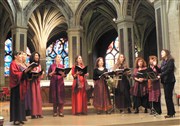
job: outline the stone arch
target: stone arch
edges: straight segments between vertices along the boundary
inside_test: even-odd
[[[63,31],[66,31],[68,27],[68,21],[63,14],[59,8],[54,2],[50,1],[45,1],[40,4],[36,8],[33,12],[29,18],[28,24],[29,28],[28,33],[28,37],[32,39],[27,39],[29,40],[33,43],[35,50],[39,50],[40,49],[39,47],[43,48],[43,52],[45,48],[46,50],[46,45],[49,39],[55,35]],[[50,6],[45,6],[48,4]],[[48,25],[45,24],[49,23],[48,24]],[[40,41],[41,43],[38,42]]]
[[[56,7],[61,11],[65,18],[68,22],[68,27],[70,23],[69,21],[73,14],[72,10],[71,9],[68,4],[64,1],[49,0],[49,2],[53,3],[54,5],[54,7]],[[25,7],[25,12],[24,12],[26,16],[27,20],[26,18],[27,23],[27,25],[29,20],[31,16],[31,15],[34,11],[35,9],[39,7],[42,3],[46,2],[46,0],[37,0],[39,1],[34,1],[30,2],[26,8]]]
[[[12,24],[14,23],[13,13],[9,4],[8,5],[8,1],[1,1],[0,4],[0,16],[1,18],[0,23],[0,27],[2,27],[0,30],[0,34],[2,35],[1,40],[2,41],[4,41],[5,40],[8,33],[10,32]]]
[[[154,41],[155,39],[156,42],[156,36],[157,35],[152,34],[152,31],[157,32],[154,30],[156,26],[155,25],[155,13],[154,9],[153,4],[147,1],[135,1],[132,11],[133,11],[132,16],[134,20],[134,36],[135,44],[138,48],[139,55],[144,57],[146,60],[148,56],[147,54],[147,50],[149,50],[148,54],[152,54],[157,55],[157,44],[155,41],[154,45],[155,44],[153,48],[154,50],[145,49],[146,46],[148,49],[147,44],[149,43],[147,39],[150,36],[155,37]],[[155,52],[152,52],[153,51]]]
[[[91,3],[98,2],[105,2],[102,0],[97,0],[99,1],[93,0],[90,1],[88,0],[85,1],[82,1],[77,8],[78,8],[75,13],[76,17],[75,18],[74,25],[77,26],[81,26],[81,22],[80,24],[81,20],[81,17],[83,13],[83,12],[87,7],[88,6],[92,6],[93,9],[93,4]],[[121,7],[121,3],[117,1],[107,0],[105,1],[111,3],[114,7],[116,11],[117,15],[117,19],[119,16],[120,18],[122,14]]]

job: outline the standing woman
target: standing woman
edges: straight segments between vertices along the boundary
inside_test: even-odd
[[[130,108],[132,107],[131,103],[130,94],[130,83],[128,79],[128,72],[126,72],[122,75],[122,79],[120,80],[118,80],[117,85],[117,87],[115,93],[115,98],[116,106],[121,112],[123,108],[124,109],[126,108],[128,112],[128,113],[132,113],[131,112]],[[128,66],[125,60],[125,58],[123,54],[119,54],[117,61],[117,62],[114,67],[114,70],[119,69],[124,69],[128,68]]]
[[[20,66],[22,61],[21,52],[18,52],[14,51],[13,56],[13,60],[10,66],[10,87],[11,91],[9,92],[11,92],[10,103],[10,122],[13,121],[14,121],[14,125],[18,125],[23,124],[25,123],[22,121],[26,121],[25,112],[25,107],[23,102],[20,98],[20,88],[21,78],[23,73],[20,68],[19,66]]]
[[[147,70],[146,63],[144,59],[140,57],[138,57],[135,62],[134,77],[135,83],[134,81],[134,86],[132,92],[134,105],[135,111],[134,113],[136,114],[139,113],[139,107],[142,106],[145,108],[144,113],[147,113],[148,103],[148,93],[147,78],[146,78],[142,76],[139,75],[142,75],[138,73],[144,73],[141,71],[143,71]]]
[[[75,69],[75,66],[77,66],[81,68],[84,68],[85,67],[81,56],[80,55],[75,58],[75,64],[72,68],[72,75],[74,79],[73,81],[72,90],[72,114],[76,115],[83,114],[87,114],[87,97],[85,85],[86,80],[85,76],[86,76],[88,75],[84,75],[79,72]]]
[[[56,117],[58,112],[60,117],[64,117],[63,110],[64,103],[65,97],[65,93],[64,80],[65,74],[63,73],[60,74],[62,75],[57,75],[55,71],[57,66],[59,68],[64,68],[64,65],[61,64],[61,56],[59,55],[57,55],[55,59],[55,61],[50,67],[48,71],[48,75],[50,78],[50,83],[49,98],[49,102],[52,103],[53,103],[53,112],[54,112],[53,116]]]
[[[104,62],[102,57],[99,57],[96,61],[96,65],[93,73],[94,87],[94,96],[93,103],[94,107],[97,111],[97,114],[101,114],[101,111],[105,111],[108,115],[109,114],[111,113],[107,110],[110,110],[112,107],[110,99],[110,94],[108,88],[108,86],[106,82],[103,77],[100,78],[101,75],[105,72],[107,72],[107,70],[104,66]]]
[[[150,84],[150,86],[148,86],[149,91],[149,100],[150,108],[151,108],[153,107],[158,114],[161,114],[162,112],[161,107],[161,103],[160,101],[161,97],[160,80],[158,79],[154,79],[156,80],[148,80],[148,85]],[[148,70],[149,72],[153,72],[156,74],[154,75],[159,75],[160,73],[160,68],[156,65],[158,64],[158,60],[156,56],[149,56],[149,65]],[[153,114],[153,113],[152,109],[151,109],[151,113],[149,114]]]
[[[176,81],[174,73],[175,71],[174,57],[173,59],[172,57],[169,50],[165,49],[164,48],[161,52],[162,63],[161,66],[161,72],[160,76],[162,85],[163,83],[165,98],[167,109],[167,116],[166,114],[165,118],[170,118],[174,117],[176,112],[175,111],[174,105],[172,97],[173,97],[173,93],[174,87]]]
[[[22,79],[23,85],[23,90],[22,94],[24,97],[25,102],[25,106],[26,116],[30,116],[31,114],[31,95],[30,86],[28,78],[28,73],[26,74],[24,74]],[[27,54],[24,52],[22,52],[22,63],[21,67],[22,69],[26,69],[28,67],[28,63],[26,63],[27,58]]]
[[[33,76],[33,75],[32,73],[32,77],[30,81],[31,95],[32,93],[31,99],[32,99],[31,103],[32,101],[31,106],[32,104],[31,117],[32,119],[39,118],[43,118],[42,113],[42,99],[40,85],[40,81],[42,77],[43,76]],[[33,52],[30,57],[30,65],[33,61],[34,62],[38,64],[38,66],[32,69],[31,72],[37,73],[41,72],[40,58],[40,54],[37,52]]]

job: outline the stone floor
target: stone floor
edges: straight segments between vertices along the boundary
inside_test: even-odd
[[[143,113],[143,109],[141,109],[139,114],[133,114],[135,113],[130,114],[124,113],[120,113],[117,111],[109,115],[109,114],[102,113],[101,115],[97,115],[94,110],[92,106],[88,106],[88,115],[84,115],[78,116],[71,115],[71,107],[65,107],[64,114],[66,115],[62,118],[63,117],[53,117],[52,114],[52,107],[43,107],[43,112],[44,118],[40,119],[30,119],[30,117],[27,117],[28,121],[24,122],[26,126],[53,126],[57,125],[68,126],[114,126],[124,126],[128,125],[133,126],[157,126],[155,125],[162,126],[176,126],[174,125],[180,126],[180,106],[176,106],[176,115],[174,118],[166,119],[164,117],[166,114],[166,107],[162,106],[163,113],[160,115],[155,116]],[[0,116],[4,116],[4,126],[11,126],[13,122],[9,122],[9,102],[0,102]]]

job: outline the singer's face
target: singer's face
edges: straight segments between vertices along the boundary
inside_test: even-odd
[[[36,61],[38,61],[39,60],[39,56],[36,52],[34,59]]]
[[[22,62],[25,62],[27,57],[27,55],[28,54],[24,53],[22,55]]]
[[[138,66],[141,67],[143,66],[143,61],[141,60],[138,61]]]
[[[119,58],[119,59],[122,63],[125,59],[124,55],[120,55]]]
[[[161,52],[161,57],[164,58],[166,57],[166,53],[163,49]]]
[[[77,60],[78,63],[82,63],[82,57],[80,55]]]
[[[104,63],[103,59],[100,59],[98,63],[98,66],[101,67],[105,64]]]
[[[18,54],[16,57],[16,59],[20,62],[22,62],[22,54]]]
[[[55,63],[60,63],[61,57],[60,55],[57,55],[55,61],[57,62]]]

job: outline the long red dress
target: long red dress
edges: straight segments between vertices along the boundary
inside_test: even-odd
[[[37,79],[37,77],[33,77],[31,81],[30,82],[31,91],[32,97],[32,108],[31,115],[36,115],[34,116],[38,115],[42,115],[42,99],[40,85],[40,81],[41,77],[40,75]],[[41,70],[41,65],[38,66],[33,69],[33,71],[40,72]]]
[[[78,75],[77,78],[74,78],[72,88],[72,114],[87,114],[87,97],[85,85],[86,78],[85,80],[84,76]],[[73,66],[72,69],[72,76],[74,77],[75,72],[76,74],[75,70],[75,66]],[[76,84],[81,85],[81,88],[76,89]],[[81,68],[84,68],[84,66],[81,66]]]
[[[20,90],[21,78],[23,73],[20,68],[18,64],[14,61],[13,60],[10,66],[10,82],[9,84],[11,89],[10,106],[10,122],[13,121],[24,121],[26,120],[25,115],[25,111],[24,100],[21,100],[20,97]]]
[[[64,80],[62,76],[58,75],[53,75],[51,78],[50,82],[49,97],[49,102],[52,103],[53,103],[53,109],[54,113],[57,113],[57,111],[61,113],[63,112],[63,107],[65,100],[65,93]],[[57,66],[59,68],[64,68],[64,66],[60,64],[56,65],[58,64],[55,63],[51,65],[48,71],[48,74],[55,70]],[[57,109],[58,106],[58,111]]]

